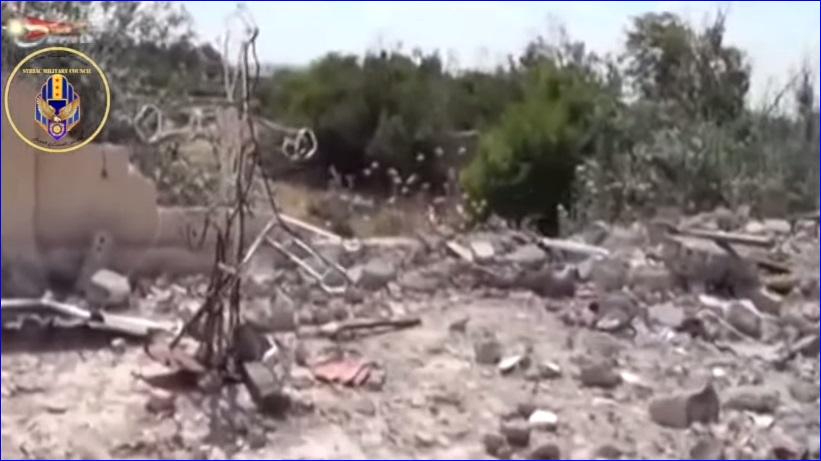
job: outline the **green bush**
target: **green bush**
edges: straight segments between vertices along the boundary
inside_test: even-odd
[[[585,154],[592,151],[597,105],[602,103],[602,90],[580,71],[570,68],[561,68],[547,61],[530,69],[526,74],[522,101],[511,105],[503,114],[498,124],[482,135],[477,156],[463,172],[461,181],[477,208],[479,218],[493,211],[506,218],[518,220],[535,215],[541,231],[555,234],[558,230],[558,207],[571,208],[575,169]]]

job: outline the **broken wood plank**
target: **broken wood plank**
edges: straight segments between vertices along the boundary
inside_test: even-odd
[[[675,233],[686,236],[707,239],[719,242],[767,248],[774,246],[774,240],[768,237],[719,231],[714,231],[694,229],[680,229],[674,229]]]
[[[554,250],[590,256],[610,257],[610,253],[608,249],[569,240],[551,239],[553,238],[542,237],[538,243],[543,247]]]
[[[345,239],[339,235],[328,231],[293,217],[284,214],[280,214],[282,221],[294,226],[313,233],[329,241],[336,243],[342,243]]]
[[[240,365],[243,381],[252,399],[260,411],[270,414],[280,414],[287,410],[291,402],[287,395],[283,393],[282,384],[273,371],[270,366],[260,362],[245,362]]]
[[[392,319],[358,319],[342,322],[330,322],[319,327],[315,327],[300,329],[301,334],[322,336],[333,338],[344,332],[382,328],[404,329],[421,325],[421,319],[417,317],[404,317]]]
[[[461,259],[469,263],[475,262],[474,254],[470,249],[454,241],[449,241],[445,244],[449,250]]]

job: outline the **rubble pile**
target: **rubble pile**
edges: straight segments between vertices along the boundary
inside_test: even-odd
[[[268,420],[268,415],[318,418],[345,425],[355,414],[385,421],[380,435],[361,435],[363,446],[394,446],[393,454],[423,453],[429,456],[484,456],[501,459],[676,457],[712,458],[733,457],[818,458],[819,421],[819,246],[817,221],[742,220],[724,210],[671,222],[654,221],[623,227],[598,223],[570,239],[550,239],[503,227],[455,235],[361,240],[311,238],[322,255],[345,272],[319,284],[311,271],[273,249],[258,252],[244,273],[241,325],[237,329],[238,380],[243,380],[247,414],[226,445],[182,434],[184,449],[203,444],[232,453],[265,449],[284,423]],[[101,309],[126,309],[156,320],[188,321],[195,316],[208,285],[204,277],[131,281],[108,269],[92,275],[83,305]],[[189,383],[199,392],[223,395],[237,387],[198,365],[195,344],[185,353],[152,349],[167,370],[194,377]],[[177,418],[193,409],[174,395],[193,391],[153,391],[147,393],[145,408],[157,418]],[[321,390],[334,389],[338,398],[352,401],[349,417],[337,414]],[[447,420],[445,436],[434,433],[424,421]],[[414,350],[414,369],[391,361]],[[430,380],[412,378],[414,372],[428,376],[433,365],[440,367]],[[488,321],[477,305],[495,306]],[[435,337],[440,338],[423,348],[414,343]],[[350,283],[343,294],[327,288]],[[118,356],[127,356],[122,343],[117,343]],[[508,389],[498,394],[486,394],[487,389]]]

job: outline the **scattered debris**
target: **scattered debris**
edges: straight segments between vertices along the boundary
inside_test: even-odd
[[[351,334],[359,332],[371,332],[381,330],[392,330],[409,328],[421,325],[421,319],[417,317],[405,317],[407,318],[387,319],[356,319],[340,322],[329,322],[322,325],[317,328],[307,327],[300,330],[301,334],[322,336],[330,338],[337,338],[345,334]]]
[[[353,387],[359,387],[365,384],[369,379],[373,366],[369,361],[361,358],[348,358],[346,359],[333,359],[316,364],[312,368],[312,372],[315,378],[321,381],[340,384]]]
[[[451,322],[448,328],[450,332],[459,333],[466,333],[467,326],[470,320],[470,316],[464,316],[452,322]]]
[[[503,421],[500,426],[500,433],[502,434],[509,445],[516,448],[523,448],[529,446],[531,435],[531,429],[527,421],[519,420],[510,420],[508,421]]]
[[[743,301],[729,302],[726,311],[726,319],[729,324],[739,331],[753,338],[760,338],[762,334],[762,320],[761,316],[756,309],[751,303]]]
[[[242,364],[242,377],[251,397],[261,412],[271,414],[277,415],[281,414],[290,407],[291,401],[288,395],[283,392],[282,382],[275,374],[271,367],[261,362],[247,362]]]
[[[543,443],[530,450],[526,459],[531,460],[557,460],[562,459],[561,450],[555,443]]]
[[[100,269],[92,275],[86,288],[86,299],[93,305],[104,307],[117,307],[127,305],[131,294],[131,288],[128,279],[123,275],[107,269]]]
[[[529,361],[525,355],[514,355],[507,357],[501,359],[498,365],[499,371],[503,374],[508,374],[521,367],[525,367],[525,364]]]
[[[392,263],[384,259],[378,258],[374,258],[361,268],[361,274],[358,283],[359,286],[368,290],[376,290],[384,287],[396,278],[397,274],[396,269]]]
[[[796,379],[788,385],[788,389],[791,396],[796,402],[807,404],[816,402],[819,398],[819,386],[801,379]]]
[[[555,431],[558,425],[558,417],[554,412],[538,409],[533,411],[528,418],[528,424],[532,430],[549,431]]]
[[[756,413],[774,413],[780,404],[780,396],[777,391],[770,390],[760,386],[745,386],[729,390],[724,406],[727,409],[744,411],[748,411]]]
[[[510,449],[504,436],[497,433],[484,434],[482,438],[482,443],[487,454],[498,459],[508,459],[510,454]]]
[[[684,429],[697,422],[705,424],[718,421],[720,408],[720,403],[717,393],[711,384],[708,384],[698,392],[657,398],[651,401],[649,408],[650,417],[653,421],[661,426],[677,429]]]
[[[476,363],[483,365],[496,365],[502,358],[502,345],[491,332],[483,332],[481,337],[476,340],[474,344],[474,354]]]
[[[598,387],[606,389],[611,389],[619,386],[622,382],[622,377],[615,369],[615,364],[608,360],[595,360],[588,364],[582,366],[578,378],[583,385],[589,387]]]
[[[574,254],[588,256],[597,256],[606,257],[610,256],[610,252],[607,249],[574,241],[553,239],[549,238],[543,238],[539,240],[539,244],[543,247],[549,249]]]
[[[150,412],[154,414],[168,415],[173,414],[176,408],[176,399],[175,395],[169,392],[157,389],[153,389],[146,403],[146,409]]]
[[[708,436],[700,439],[693,445],[689,452],[691,459],[702,460],[716,460],[725,459],[724,452],[724,445],[718,438]]]

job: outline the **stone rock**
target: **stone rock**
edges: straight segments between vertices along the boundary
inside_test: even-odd
[[[253,450],[259,450],[263,448],[267,445],[267,435],[264,429],[256,427],[250,427],[247,432],[245,439],[247,443],[249,448]]]
[[[628,282],[630,287],[637,291],[649,293],[664,293],[674,289],[674,281],[671,273],[666,267],[658,266],[643,265],[631,268],[628,273]]]
[[[727,307],[726,314],[727,322],[741,332],[753,338],[760,338],[762,334],[762,320],[761,316],[754,307],[749,303],[741,301],[731,302]]]
[[[498,365],[499,371],[503,374],[508,374],[512,372],[518,368],[522,367],[524,368],[527,362],[527,357],[524,355],[515,355],[507,357],[501,359]]]
[[[399,276],[399,285],[404,289],[415,292],[422,293],[432,293],[442,286],[443,279],[435,276],[429,275],[420,271],[410,271]]]
[[[726,232],[734,230],[739,226],[739,217],[734,213],[728,209],[723,207],[720,207],[713,211],[713,217],[718,229]]]
[[[304,309],[299,311],[297,315],[297,321],[299,325],[316,325],[317,323],[313,311],[309,309]]]
[[[262,332],[291,332],[296,330],[298,323],[295,306],[295,303],[286,294],[279,292],[275,298],[271,299],[260,297],[250,299],[243,302],[242,316],[245,322]]]
[[[690,459],[701,460],[717,460],[725,458],[724,449],[724,444],[716,438],[712,437],[703,437],[694,444],[690,450]]]
[[[538,409],[533,411],[528,418],[528,424],[532,430],[551,431],[556,431],[558,424],[558,417],[554,412]]]
[[[176,399],[175,395],[169,392],[160,390],[152,390],[146,403],[146,408],[150,413],[157,414],[173,414],[176,409]]]
[[[685,319],[685,314],[681,308],[670,303],[651,306],[648,310],[648,315],[649,319],[656,323],[669,328],[677,328],[682,325]]]
[[[482,442],[486,453],[490,456],[501,459],[507,458],[500,455],[507,445],[507,443],[504,436],[494,433],[489,434],[485,434],[482,438]]]
[[[744,233],[758,235],[766,233],[767,229],[763,223],[758,221],[749,221],[744,227]]]
[[[707,288],[726,289],[738,293],[745,293],[758,287],[759,282],[757,269],[755,265],[746,260],[734,257],[710,240],[688,237],[674,236],[666,239],[663,246],[662,257],[666,266],[674,276],[683,282],[690,288]]]
[[[813,301],[804,303],[801,308],[801,312],[805,319],[817,325],[821,317],[819,307],[819,301]]]
[[[354,410],[358,413],[365,416],[374,416],[377,411],[376,406],[372,400],[366,397],[356,399],[353,403]]]
[[[651,401],[649,408],[649,413],[652,420],[660,426],[677,429],[685,429],[694,423],[702,423],[706,424],[718,421],[720,409],[720,401],[714,388],[709,384],[697,392],[680,394],[657,398]]]
[[[301,390],[307,389],[313,386],[315,382],[314,376],[309,369],[302,366],[296,366],[291,369],[289,382],[296,390]]]
[[[525,421],[514,420],[512,421],[502,421],[500,428],[500,432],[504,437],[508,444],[513,447],[523,448],[528,446],[530,442],[531,429]]]
[[[783,298],[764,287],[761,287],[757,289],[742,291],[745,297],[751,301],[760,312],[776,316],[780,316],[783,303]]]
[[[297,330],[298,324],[296,313],[293,307],[288,306],[277,303],[272,307],[268,321],[269,329],[268,331],[274,333],[293,332]]]
[[[619,331],[632,326],[632,321],[640,312],[639,308],[635,302],[628,296],[621,292],[615,292],[611,293],[607,293],[591,304],[590,309],[597,315],[596,328],[603,331],[612,332]]]
[[[291,406],[291,399],[283,390],[281,383],[271,368],[260,362],[246,362],[241,365],[242,377],[248,391],[258,409],[264,413],[273,414],[281,414]]]
[[[613,362],[608,360],[596,360],[582,366],[578,378],[584,387],[598,387],[606,389],[611,389],[616,387],[622,383],[621,375],[615,370],[615,366]]]
[[[582,232],[582,240],[589,245],[599,245],[603,243],[609,234],[609,226],[604,221],[596,221],[586,226]]]
[[[378,392],[383,389],[387,379],[387,374],[385,370],[380,368],[376,368],[371,370],[368,380],[365,385],[366,389],[372,392]]]
[[[470,320],[470,316],[463,316],[450,323],[448,327],[448,331],[455,333],[465,333],[467,330],[467,326]]]
[[[677,396],[661,397],[652,400],[649,407],[649,413],[652,421],[661,426],[676,429],[685,429],[689,426],[690,422],[688,418],[687,407],[688,399],[686,395],[675,395]]]
[[[471,242],[470,243],[470,248],[473,253],[474,260],[481,263],[491,261],[495,255],[495,251],[493,245],[489,242],[485,240],[476,240]]]
[[[613,258],[606,258],[599,260],[593,264],[590,273],[589,278],[601,292],[609,292],[619,290],[626,284],[627,280],[628,268],[627,264],[620,260]]]
[[[483,365],[495,365],[502,359],[502,346],[501,344],[492,333],[485,332],[474,344],[474,352],[476,363]]]
[[[540,362],[536,367],[537,372],[540,379],[550,380],[560,378],[562,375],[562,371],[561,366],[554,362]]]
[[[254,361],[261,360],[266,352],[270,349],[271,345],[265,335],[256,327],[248,323],[243,322],[234,330],[234,339],[237,358],[242,361]]]
[[[547,255],[538,245],[532,244],[521,246],[505,257],[506,261],[516,264],[526,269],[537,270],[541,268],[547,260]]]
[[[90,304],[106,307],[119,306],[123,306],[128,304],[131,293],[130,283],[126,277],[116,272],[106,269],[102,269],[97,271],[92,275],[86,288],[86,297]]]
[[[793,437],[786,434],[781,431],[771,431],[770,436],[770,441],[772,449],[769,459],[786,460],[809,459],[806,446]]]
[[[763,223],[763,227],[767,232],[778,235],[789,235],[792,231],[792,227],[788,221],[781,219],[765,219]]]
[[[805,337],[797,341],[791,345],[790,350],[794,353],[800,354],[806,357],[811,357],[818,356],[820,343],[818,334],[814,334]]]
[[[436,440],[433,435],[426,431],[419,431],[414,434],[414,439],[417,446],[421,448],[428,448],[432,447],[436,444]]]
[[[334,321],[334,317],[333,313],[329,308],[325,307],[317,307],[313,312],[314,321],[318,325],[324,325],[330,323]]]
[[[777,391],[771,390],[758,386],[742,386],[730,390],[724,405],[726,409],[731,409],[743,411],[748,411],[756,413],[774,413],[780,403],[780,396]]]
[[[358,285],[363,288],[369,290],[376,290],[382,288],[395,279],[397,273],[394,264],[384,259],[376,258],[369,261],[366,265],[362,267],[361,276],[358,281]]]
[[[110,345],[112,350],[116,354],[121,355],[126,352],[127,348],[127,341],[123,338],[116,338],[111,341]]]
[[[633,248],[642,246],[644,242],[644,236],[640,226],[637,224],[628,228],[617,226],[612,227],[606,239],[602,242],[601,246],[607,249],[614,251],[622,250],[626,248]]]
[[[562,459],[560,447],[554,443],[543,443],[530,450],[527,454],[526,459],[531,460],[557,460]]]
[[[819,385],[814,384],[800,379],[796,379],[788,385],[789,392],[793,399],[800,403],[804,403],[807,404],[816,402],[819,398]]]
[[[595,449],[594,455],[596,459],[606,459],[610,460],[615,459],[620,459],[624,454],[623,450],[613,445],[605,444]]]
[[[574,297],[576,288],[575,283],[575,276],[573,272],[569,270],[562,272],[554,272],[551,267],[546,266],[538,270],[534,271],[530,270],[526,270],[520,273],[513,284],[519,288],[527,289],[543,297],[556,298],[563,298]]]
[[[532,402],[528,401],[517,404],[515,412],[510,415],[508,419],[518,418],[522,418],[526,419],[530,417],[538,408],[536,404]]]

